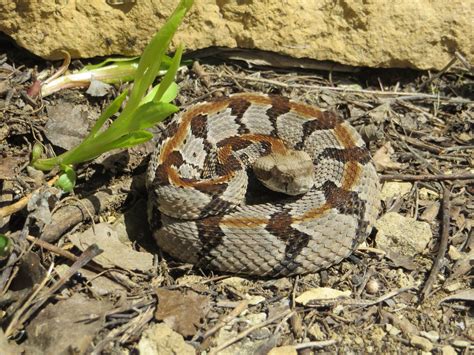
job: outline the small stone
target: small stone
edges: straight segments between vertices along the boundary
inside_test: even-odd
[[[377,328],[373,328],[371,335],[374,342],[378,344],[379,343],[381,343],[382,339],[386,336],[386,332],[380,327],[375,327]]]
[[[441,352],[442,350],[442,355],[457,355],[456,351],[455,350],[452,346],[448,345],[446,345],[442,347]]]
[[[392,198],[398,197],[399,196],[403,196],[407,194],[411,191],[412,185],[411,183],[407,182],[385,182],[382,188],[381,194],[380,196],[381,200],[386,201]]]
[[[372,279],[368,281],[366,285],[366,291],[370,294],[376,294],[380,289],[380,285],[378,281],[374,279]]]
[[[375,226],[378,231],[376,237],[376,242],[378,247],[386,251],[394,251],[401,255],[412,256],[425,251],[427,245],[432,238],[432,233],[429,223],[417,221],[415,219],[403,216],[394,212],[389,212],[378,219]]]
[[[455,347],[462,348],[466,348],[470,346],[471,345],[469,341],[462,340],[458,339],[460,340],[455,340],[451,342],[451,346],[452,345]]]
[[[165,354],[195,354],[195,351],[193,347],[185,342],[182,336],[174,331],[164,323],[156,324],[144,331],[138,345],[139,354],[148,354],[152,355]]]
[[[272,349],[268,352],[268,355],[296,355],[298,354],[294,346],[290,345],[288,345],[286,346],[276,347]]]
[[[315,323],[308,329],[308,333],[314,340],[319,341],[324,340],[326,339],[326,335],[323,333],[319,324]]]
[[[344,308],[344,306],[340,304],[341,305],[337,305],[333,310],[333,314],[338,315],[339,315],[343,312]]]
[[[428,332],[422,331],[420,331],[420,335],[428,339],[432,342],[437,342],[439,339],[439,335],[436,331],[432,330]]]
[[[416,336],[412,336],[412,337],[410,340],[411,345],[424,351],[431,351],[433,347],[433,344],[427,339],[420,336],[414,335]]]
[[[439,198],[439,194],[436,192],[430,189],[424,187],[420,189],[419,190],[419,198],[423,200],[438,200]]]
[[[390,324],[387,324],[386,327],[387,333],[393,336],[395,336],[401,333],[401,330],[394,326]]]
[[[458,290],[464,287],[462,282],[457,281],[459,282],[456,282],[443,286],[443,289],[449,292],[453,292]]]
[[[463,256],[462,254],[457,248],[452,245],[449,247],[448,254],[449,258],[454,261],[460,260]]]

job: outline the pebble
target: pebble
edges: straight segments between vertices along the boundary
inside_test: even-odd
[[[376,294],[380,289],[380,285],[378,281],[374,279],[372,279],[368,281],[366,285],[366,291],[370,294]]]
[[[456,351],[455,350],[452,346],[448,345],[446,345],[441,348],[442,355],[457,355]]]
[[[440,338],[438,333],[435,331],[432,330],[428,332],[422,331],[420,331],[420,335],[426,338],[432,342],[437,342],[439,339]]]
[[[433,344],[427,339],[420,336],[414,335],[416,336],[412,336],[410,340],[411,345],[424,351],[431,351],[433,347]]]
[[[455,346],[453,347],[465,348],[469,347],[471,345],[470,342],[463,340],[455,340],[451,342],[451,345]]]

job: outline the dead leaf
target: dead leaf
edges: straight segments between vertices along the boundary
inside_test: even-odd
[[[322,287],[317,288],[313,288],[304,292],[295,299],[296,302],[300,304],[305,305],[309,303],[318,303],[336,300],[338,299],[345,298],[349,297],[351,295],[351,291],[342,291],[330,288]]]
[[[387,142],[374,153],[373,160],[377,171],[381,172],[388,169],[396,170],[401,169],[406,165],[392,160],[391,157],[394,153],[394,149],[392,147],[390,142]]]
[[[38,314],[27,327],[28,338],[24,345],[28,349],[25,353],[38,354],[68,354],[70,349],[74,349],[76,353],[80,354],[87,353],[87,350],[97,333],[101,330],[105,323],[105,313],[112,309],[112,305],[106,301],[100,301],[88,298],[79,293],[75,293],[72,297],[62,300],[55,304],[50,304]]]
[[[126,270],[137,270],[145,272],[153,269],[153,255],[146,252],[138,252],[133,249],[131,244],[124,244],[119,238],[119,232],[116,225],[114,227],[107,223],[98,223],[94,228],[90,228],[83,232],[74,234],[69,237],[72,243],[77,247],[83,251],[93,244],[97,244],[104,252],[93,260],[105,268],[119,267]]]
[[[87,105],[79,105],[67,102],[63,102],[55,106],[51,106],[47,107],[47,110],[49,118],[45,127],[45,135],[54,145],[68,150],[79,144],[87,134],[89,124],[88,118],[89,114]]]
[[[440,203],[437,201],[433,201],[427,206],[419,218],[420,220],[425,221],[430,223],[434,221],[434,220],[438,214],[440,207]]]
[[[407,270],[411,271],[416,269],[417,265],[413,262],[413,258],[408,256],[402,255],[392,250],[388,250],[386,254],[386,257],[392,261],[396,267],[402,267]]]
[[[163,321],[174,330],[185,337],[191,336],[195,334],[201,321],[207,313],[210,307],[210,302],[209,297],[200,295],[192,291],[184,292],[158,288],[156,291],[158,298],[158,307],[155,315],[155,319]]]
[[[17,177],[20,170],[21,165],[27,161],[26,157],[16,156],[7,156],[0,159],[0,180],[13,180]]]

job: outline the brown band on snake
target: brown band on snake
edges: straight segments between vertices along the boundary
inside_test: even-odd
[[[243,116],[248,109],[251,105],[252,103],[249,101],[242,98],[243,99],[238,99],[234,100],[230,103],[229,103],[228,107],[231,111],[231,115],[235,117],[235,122],[239,125],[238,132],[240,134],[244,134],[249,133],[249,131],[247,127],[242,123],[242,120]]]
[[[299,263],[295,260],[302,250],[307,246],[310,239],[310,236],[293,228],[292,225],[293,219],[288,210],[284,210],[277,212],[270,216],[268,223],[265,229],[286,244],[285,250],[285,254],[279,265],[272,270],[271,274],[277,276],[283,271],[291,271],[295,269],[299,266]]]
[[[316,160],[326,157],[337,160],[342,163],[346,163],[350,161],[356,161],[362,164],[365,164],[369,162],[371,158],[369,153],[366,148],[360,147],[353,147],[347,148],[342,149],[338,148],[328,148],[324,149],[322,153],[320,153]]]
[[[276,131],[276,121],[278,117],[291,111],[291,105],[289,99],[284,97],[278,96],[270,96],[271,100],[271,107],[266,111],[266,115],[267,115],[274,128],[274,131]],[[274,132],[269,132],[269,134],[274,134]]]
[[[191,118],[191,131],[194,136],[200,138],[206,139],[208,130],[207,125],[207,115],[201,114],[199,114]]]
[[[196,220],[195,224],[198,231],[199,239],[202,245],[200,250],[199,255],[197,267],[201,267],[206,268],[211,261],[210,255],[212,255],[212,250],[221,244],[223,239],[225,235],[220,227],[220,217],[214,216],[203,219]]]

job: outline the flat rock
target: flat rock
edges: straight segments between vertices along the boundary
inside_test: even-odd
[[[196,353],[193,347],[185,342],[183,337],[179,334],[175,332],[167,325],[163,323],[155,324],[143,332],[142,337],[138,345],[138,350],[140,354],[158,355],[176,355],[174,354],[193,355]]]
[[[376,241],[378,247],[386,251],[393,251],[401,255],[412,256],[424,252],[427,245],[433,236],[429,224],[425,222],[419,222],[412,218],[406,217],[394,212],[389,212],[379,218],[375,224],[377,230]]]
[[[337,2],[330,0],[316,1],[230,1],[196,0],[192,9],[174,38],[173,47],[182,42],[190,50],[212,47],[245,48],[276,52],[294,57],[330,61],[353,66],[384,67],[405,67],[421,69],[440,69],[450,61],[455,51],[462,53],[468,61],[474,62],[474,51],[472,45],[472,4],[468,1],[457,1],[453,2],[424,0],[395,2],[348,0]],[[178,2],[170,0],[157,0],[123,1],[123,5],[111,5],[105,0],[77,1],[46,0],[39,3],[35,1],[0,1],[0,30],[13,38],[19,45],[44,58],[53,59],[63,58],[59,50],[67,50],[74,58],[116,55],[134,56],[139,55],[155,31],[161,27]]]

